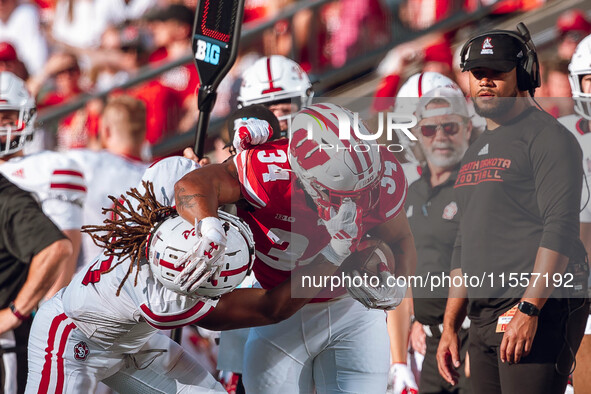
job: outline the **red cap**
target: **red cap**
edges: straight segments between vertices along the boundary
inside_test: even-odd
[[[561,14],[557,20],[556,25],[557,29],[563,34],[572,31],[582,31],[587,34],[591,33],[591,23],[586,15],[582,10],[578,9],[572,9],[565,12]]]
[[[444,63],[449,65],[450,69],[452,68],[453,56],[450,45],[447,41],[441,41],[437,43],[425,48],[424,55],[424,62],[437,62]]]
[[[13,61],[18,60],[18,57],[15,48],[10,44],[6,42],[0,42],[0,61]]]

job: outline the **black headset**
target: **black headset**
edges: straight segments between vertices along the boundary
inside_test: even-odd
[[[541,83],[539,67],[539,63],[536,50],[529,31],[525,25],[520,22],[517,27],[518,32],[506,30],[492,30],[475,36],[468,40],[462,48],[460,55],[460,67],[465,72],[466,61],[465,57],[473,41],[491,35],[506,35],[517,39],[520,44],[525,55],[517,64],[516,68],[517,76],[518,89],[522,91],[528,91],[533,98],[536,88],[540,87]]]

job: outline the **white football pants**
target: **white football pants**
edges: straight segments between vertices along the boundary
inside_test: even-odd
[[[161,333],[155,334],[137,353],[129,354],[106,350],[96,344],[77,329],[75,323],[63,313],[61,298],[56,296],[46,303],[35,316],[29,340],[29,370],[26,393],[93,393],[99,381],[102,381],[117,391],[123,393],[225,393],[223,387],[202,367],[171,339]]]
[[[247,393],[265,394],[328,393],[386,393],[390,353],[389,339],[386,326],[386,314],[380,310],[369,310],[350,297],[331,302],[308,304],[290,318],[277,324],[251,328],[245,350],[243,380]]]

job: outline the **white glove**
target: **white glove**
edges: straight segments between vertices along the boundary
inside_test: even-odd
[[[354,298],[368,308],[375,309],[392,310],[396,308],[403,300],[407,290],[406,282],[401,287],[397,282],[395,276],[390,273],[387,266],[383,263],[380,263],[379,268],[380,286],[376,287],[369,286],[369,279],[363,280],[363,275],[354,269],[351,274],[353,275],[351,283],[362,283],[362,286],[351,286],[347,287],[348,293]],[[357,275],[362,279],[355,281],[354,279]]]
[[[407,364],[401,363],[396,363],[391,365],[388,375],[388,388],[387,393],[392,394],[418,394],[418,387],[413,374]]]
[[[340,266],[343,261],[355,250],[362,234],[361,227],[362,213],[360,208],[350,198],[345,198],[337,213],[332,212],[331,219],[323,221],[331,238],[330,242],[320,253],[329,261],[336,266]]]
[[[233,145],[237,153],[239,153],[253,146],[265,143],[272,135],[273,131],[270,125],[267,121],[256,118],[243,118],[234,120],[234,132]]]
[[[221,221],[215,217],[206,217],[195,224],[196,231],[200,238],[198,242],[174,264],[175,268],[185,264],[184,268],[175,279],[174,283],[179,286],[182,291],[187,292],[193,291],[211,276],[216,280],[219,273],[224,262],[223,258],[226,247],[227,237]]]

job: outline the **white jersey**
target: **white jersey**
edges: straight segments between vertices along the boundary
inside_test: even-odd
[[[195,322],[205,315],[218,302],[205,298],[194,298],[183,296],[165,288],[151,273],[148,262],[143,261],[138,279],[138,286],[133,286],[136,273],[130,274],[118,298],[114,295],[129,266],[128,260],[109,273],[100,274],[115,265],[117,259],[101,255],[90,266],[83,269],[75,276],[63,295],[64,311],[84,334],[106,349],[133,351],[141,347],[157,329],[169,329]],[[191,160],[180,157],[170,157],[157,162],[145,171],[142,180],[153,182],[158,201],[165,205],[174,205],[174,185],[178,179],[199,166]],[[138,190],[143,193],[140,181]]]
[[[111,153],[105,150],[99,151],[94,151],[86,149],[76,149],[67,151],[66,156],[74,160],[82,169],[87,185],[87,196],[83,211],[83,225],[101,225],[106,216],[102,214],[102,208],[110,208],[114,205],[108,197],[110,195],[118,197],[133,187],[137,186],[148,164]],[[79,259],[84,266],[90,263],[102,250],[94,244],[89,234],[83,234],[81,255]]]
[[[129,276],[117,298],[116,291],[128,270],[130,261],[126,260],[109,272],[105,272],[116,265],[119,261],[117,257],[100,255],[94,263],[77,273],[62,295],[64,312],[88,338],[105,349],[132,353],[140,349],[158,329],[171,329],[197,322],[216,306],[217,300],[201,297],[192,297],[180,294],[166,288],[154,277],[146,260],[142,259],[136,287],[134,284],[136,271]]]
[[[13,158],[4,163],[0,164],[0,172],[12,182],[21,188],[32,193],[41,205],[45,214],[62,230],[80,229],[82,223],[83,213],[82,208],[87,195],[87,189],[83,173],[80,167],[72,160],[59,153],[51,151],[46,151],[35,154]]]
[[[148,181],[153,183],[156,197],[159,202],[164,205],[171,206],[175,206],[174,193],[174,186],[176,182],[186,174],[200,167],[198,163],[180,156],[172,156],[156,162],[147,169],[142,177],[142,181]],[[138,189],[142,194],[144,190],[140,182]]]
[[[584,119],[581,116],[573,114],[559,118],[558,121],[576,136],[581,148],[583,155],[583,166],[586,182],[584,180],[582,190],[581,203],[580,222],[591,223],[591,195],[589,189],[591,186],[591,133],[585,133],[581,124]]]

